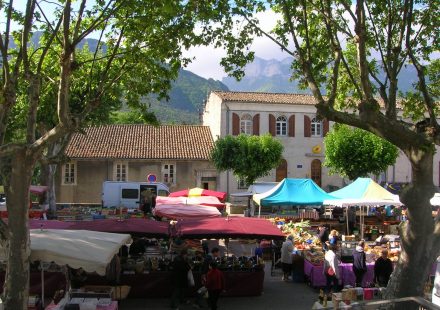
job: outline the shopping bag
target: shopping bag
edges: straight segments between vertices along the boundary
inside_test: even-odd
[[[188,286],[192,287],[195,286],[195,283],[193,275],[191,268],[188,272],[187,276],[188,282]]]

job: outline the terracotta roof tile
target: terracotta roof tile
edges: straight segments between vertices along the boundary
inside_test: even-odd
[[[95,127],[90,127],[85,129],[85,134],[75,133],[66,149],[66,155],[71,158],[107,158],[130,159],[172,159],[195,160],[208,160],[210,152],[213,146],[213,141],[209,126],[174,125],[154,126],[141,124],[139,125],[110,125]]]
[[[314,105],[318,103],[312,95],[308,94],[286,93],[277,93],[255,92],[214,91],[211,93],[214,93],[220,97],[223,101],[236,102],[264,103],[283,104],[308,105]],[[376,98],[379,104],[383,109],[384,103],[381,98]],[[401,103],[401,99],[397,99],[397,108],[400,109],[402,108]]]
[[[316,104],[316,101],[312,95],[303,94],[283,93],[275,93],[253,92],[234,92],[216,91],[212,91],[217,95],[224,101],[237,101],[244,102],[265,103],[288,104],[295,104],[312,105]]]

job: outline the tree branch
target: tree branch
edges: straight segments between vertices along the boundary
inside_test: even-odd
[[[307,62],[304,55],[298,40],[292,20],[293,19],[289,11],[289,5],[283,0],[282,1],[282,8],[285,18],[285,22],[288,24],[289,30],[292,36],[296,50],[296,54],[295,56],[301,64],[303,72],[305,76],[310,89],[315,97],[320,104],[325,102],[317,83],[312,73],[311,66],[310,62]]]
[[[243,14],[242,16],[247,20],[249,24],[250,24],[259,32],[260,32],[274,43],[280,47],[282,51],[284,51],[288,54],[294,57],[296,56],[295,54],[288,49],[288,47],[281,43],[272,36],[272,35],[265,31],[260,27],[252,21],[245,15]]]
[[[14,154],[23,148],[23,145],[18,143],[7,143],[9,144],[4,144],[0,146],[0,158],[10,156]]]
[[[86,0],[82,0],[80,6],[78,14],[77,22],[76,22],[73,35],[73,41],[75,42],[77,39],[79,32],[82,20],[82,16],[84,12],[86,3]]]
[[[366,101],[365,103],[369,105],[373,103],[374,99],[372,90],[369,78],[369,68],[367,60],[367,50],[366,45],[367,39],[366,20],[364,5],[364,0],[358,0],[356,8],[357,23],[355,25],[356,41],[357,45],[358,63],[359,67],[361,88],[362,92],[365,96]]]
[[[412,48],[410,34],[411,36],[413,5],[413,0],[409,0],[409,6],[407,22],[406,39],[406,46],[408,54],[416,69],[419,79],[418,83],[419,89],[422,94],[426,108],[428,112],[430,120],[430,124],[433,128],[435,132],[433,133],[436,135],[440,134],[440,129],[436,117],[435,109],[434,105],[434,101],[428,90],[424,70],[424,66],[420,64],[420,63],[416,57]]]

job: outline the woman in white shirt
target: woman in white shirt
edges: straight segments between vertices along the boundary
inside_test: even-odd
[[[332,287],[334,292],[338,291],[339,279],[340,279],[339,260],[336,254],[337,246],[331,243],[328,248],[329,249],[325,254],[324,265],[323,272],[326,278],[326,289],[327,293],[330,293]]]
[[[281,260],[283,272],[284,273],[283,278],[284,281],[288,281],[289,275],[291,274],[292,270],[292,253],[294,249],[293,237],[294,236],[290,235],[286,238],[286,241],[282,244],[281,253]]]

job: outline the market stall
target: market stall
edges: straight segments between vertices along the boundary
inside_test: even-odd
[[[128,243],[131,239],[130,235],[122,234],[115,234],[99,232],[87,231],[39,229],[30,229],[30,247],[31,251],[29,260],[32,262],[39,261],[42,267],[41,282],[42,291],[41,292],[43,302],[44,300],[46,286],[44,273],[43,262],[55,264],[59,266],[68,266],[75,269],[81,268],[88,272],[95,272],[102,275],[106,274],[106,268],[122,245]],[[63,281],[59,280],[61,282],[53,283],[57,290]],[[2,249],[2,256],[5,256],[4,249]],[[69,302],[66,296],[65,303]],[[107,304],[112,304],[110,299]]]
[[[260,212],[261,210],[261,206],[279,206],[283,207],[290,206],[321,206],[324,200],[335,199],[335,198],[324,191],[310,179],[292,179],[286,178],[270,190],[264,193],[254,195],[253,200],[260,205]]]
[[[215,207],[219,209],[223,209],[226,205],[220,201],[217,197],[210,196],[206,196],[174,197],[160,197],[160,196],[156,198],[156,206],[165,205],[193,205],[208,206]]]
[[[134,236],[140,236],[152,238],[168,238],[169,234],[169,222],[164,222],[145,219],[131,218],[122,220],[114,219],[104,219],[89,221],[70,222],[53,220],[30,220],[29,225],[31,229],[36,229],[40,228],[47,229],[59,229],[82,230],[86,230],[102,232],[117,233],[123,233],[130,234]]]
[[[361,207],[360,218],[360,227],[361,239],[364,239],[365,223],[365,219],[363,209],[365,207],[389,205],[398,206],[402,206],[398,196],[391,193],[369,178],[358,178],[352,183],[341,189],[330,193],[333,196],[337,199],[326,199],[323,203],[324,205],[335,206],[346,208],[347,230],[348,232],[348,208],[359,206]]]
[[[206,196],[210,196],[218,198],[221,202],[224,202],[226,198],[227,194],[226,192],[222,192],[205,189],[200,188],[196,187],[196,188],[189,189],[173,192],[167,197],[193,197]]]
[[[191,220],[179,221],[176,228],[177,234],[182,238],[214,238],[218,239],[223,238],[237,238],[260,239],[284,239],[285,235],[274,225],[269,221],[265,219],[242,217],[224,217],[222,218]]]
[[[203,218],[211,218],[220,217],[221,215],[220,211],[217,208],[208,206],[183,204],[158,204],[153,210],[153,214],[157,217],[164,217],[168,219],[180,219]]]

